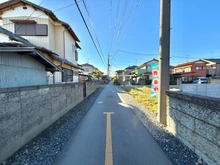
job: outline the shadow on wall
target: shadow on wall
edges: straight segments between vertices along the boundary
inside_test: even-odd
[[[220,165],[220,143],[219,145],[220,137],[220,99],[216,98],[198,95],[180,92],[165,91],[169,98],[167,112],[167,126],[168,130],[176,136],[186,145],[193,151],[205,160],[209,164],[216,165]]]
[[[164,151],[165,153],[174,164],[195,164],[197,161],[199,157],[192,151],[188,147],[184,145],[182,141],[181,141],[176,137],[172,134],[168,132],[164,126],[157,121],[157,116],[156,116],[148,110],[144,108],[138,104],[138,106],[134,105],[137,103],[131,103],[134,102],[132,98],[131,97],[129,101],[129,98],[126,98],[126,101],[129,105],[122,103],[120,103],[121,105],[132,109],[141,121],[143,124],[148,130],[160,146]],[[124,92],[120,90],[119,95],[121,95],[123,101],[123,96]],[[186,157],[185,156],[183,160],[183,155],[187,156]]]
[[[5,132],[0,134],[0,163],[33,138],[50,125],[60,117],[84,99],[83,94],[83,87],[82,83],[70,83],[68,84],[62,84],[50,85],[38,86],[26,87],[8,88],[0,89],[0,125],[3,127],[0,127],[0,132]],[[96,82],[91,82],[86,85],[87,96],[89,95],[98,88],[100,84]]]

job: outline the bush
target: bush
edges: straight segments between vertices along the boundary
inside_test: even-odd
[[[116,85],[120,85],[120,83],[118,81],[117,77],[114,77],[113,80],[113,84]]]

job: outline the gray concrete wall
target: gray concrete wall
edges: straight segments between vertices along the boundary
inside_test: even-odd
[[[64,84],[50,85],[40,86],[26,87],[8,88],[0,89],[0,162],[1,162],[11,155],[25,144],[32,139],[42,131],[67,112],[73,107],[83,100],[83,87],[82,83],[73,83],[69,84]],[[87,84],[87,96],[91,94],[95,90],[99,87],[99,82],[91,82]]]
[[[167,91],[166,94],[168,95],[167,112],[167,129],[177,137],[185,144],[206,161],[210,165],[220,165],[220,98],[214,98],[203,96],[196,95],[180,92]]]
[[[220,84],[220,76],[217,76],[211,79],[211,82],[212,84]],[[219,66],[219,69],[220,69],[220,66]],[[220,65],[220,64],[219,64]],[[219,72],[220,72],[220,71]]]
[[[180,86],[180,90],[183,92],[189,93],[196,94],[200,95],[213,97],[220,98],[220,84],[181,84]]]

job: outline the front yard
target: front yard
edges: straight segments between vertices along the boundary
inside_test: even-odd
[[[154,113],[156,115],[157,115],[158,103],[158,99],[156,98],[150,98],[151,91],[150,87],[143,86],[143,87],[124,86],[122,86],[123,89],[129,93],[127,94],[130,94],[137,102],[141,104],[150,111]]]

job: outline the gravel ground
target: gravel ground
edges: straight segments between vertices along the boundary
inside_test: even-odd
[[[53,164],[53,162],[58,152],[63,148],[65,144],[72,134],[74,130],[87,112],[93,104],[96,99],[99,95],[104,87],[101,87],[98,89],[92,94],[84,100],[79,104],[70,110],[69,112],[59,119],[48,128],[24,146],[18,151],[17,152],[2,163],[0,165],[49,165]]]
[[[131,107],[131,108],[151,134],[165,153],[173,163],[175,165],[207,165],[202,159],[186,146],[178,139],[166,130],[166,129],[163,125],[158,122],[156,116],[148,110],[134,100],[133,97],[125,92],[120,88],[118,88],[122,100]]]
[[[64,145],[70,137],[75,129],[86,113],[90,108],[103,89],[103,86],[95,92],[82,102],[72,109],[65,115],[58,120],[52,125],[47,129],[40,134],[1,164],[0,165],[52,165],[55,158],[57,154],[64,146]],[[196,154],[187,147],[179,140],[172,135],[168,133],[162,125],[158,123],[155,116],[148,111],[142,106],[133,100],[133,98],[125,92],[124,93],[119,87],[118,89],[123,100],[126,103],[133,109],[136,114],[158,143],[170,159],[175,165],[207,165]]]

